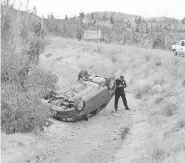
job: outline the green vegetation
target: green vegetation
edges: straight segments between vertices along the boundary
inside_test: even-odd
[[[49,108],[45,106],[41,103],[41,99],[47,91],[49,89],[54,89],[54,85],[57,81],[57,77],[50,73],[43,70],[38,67],[39,59],[40,54],[44,49],[46,43],[44,33],[42,29],[40,24],[36,20],[31,22],[33,24],[19,24],[23,26],[21,26],[20,31],[14,32],[15,22],[13,8],[6,5],[2,5],[1,16],[1,26],[2,24],[1,33],[2,48],[1,55],[2,59],[1,70],[1,112],[1,123],[2,131],[9,134],[19,132],[30,132],[36,129],[43,130],[43,127],[52,124],[48,119],[50,117],[50,113]],[[22,49],[16,52],[16,43],[17,41],[15,35],[19,32],[22,43],[21,45]],[[23,22],[28,22],[26,15],[22,21]]]

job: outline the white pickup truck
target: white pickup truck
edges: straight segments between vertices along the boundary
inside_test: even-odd
[[[175,55],[180,55],[178,56],[182,55],[184,58],[185,54],[185,40],[181,40],[174,45],[172,45],[172,49]]]

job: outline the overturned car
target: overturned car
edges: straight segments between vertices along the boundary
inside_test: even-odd
[[[89,75],[87,71],[85,70],[81,70],[83,71],[80,71],[78,76],[78,80],[72,87],[65,90],[61,90],[56,92],[52,91],[47,95],[44,97],[43,102],[48,105],[51,105],[53,114],[52,113],[53,118],[63,121],[68,121],[70,122],[80,120],[84,118],[84,119],[88,120],[90,114],[94,115],[103,109],[109,102],[114,95],[115,89],[116,87],[115,82],[115,78],[113,77],[109,77],[105,78],[98,76]]]

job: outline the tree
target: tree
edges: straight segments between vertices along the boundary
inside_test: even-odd
[[[92,13],[91,16],[91,20],[94,21],[95,15],[94,17],[94,13]]]
[[[114,20],[114,15],[112,14],[110,18],[110,21],[112,25],[113,25],[115,21]]]
[[[127,29],[128,28],[132,27],[131,26],[131,24],[129,20],[126,22]]]
[[[140,16],[135,18],[135,23],[137,24],[141,24],[142,20]]]
[[[79,13],[80,19],[81,25],[82,23],[82,22],[85,16],[84,12],[80,12],[82,13]]]
[[[14,1],[12,3],[11,0],[2,0],[1,4],[5,6],[12,7],[13,7]]]
[[[182,23],[185,24],[185,16],[182,20]]]
[[[103,21],[106,21],[107,19],[106,13],[104,13],[103,16]]]
[[[65,15],[65,20],[68,21],[68,17],[69,16]]]
[[[37,13],[37,10],[35,5],[33,8],[33,12],[36,16]]]

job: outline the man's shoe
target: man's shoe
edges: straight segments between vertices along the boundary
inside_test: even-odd
[[[116,113],[118,110],[116,107],[115,109]]]
[[[129,110],[131,109],[127,107],[125,110]]]

